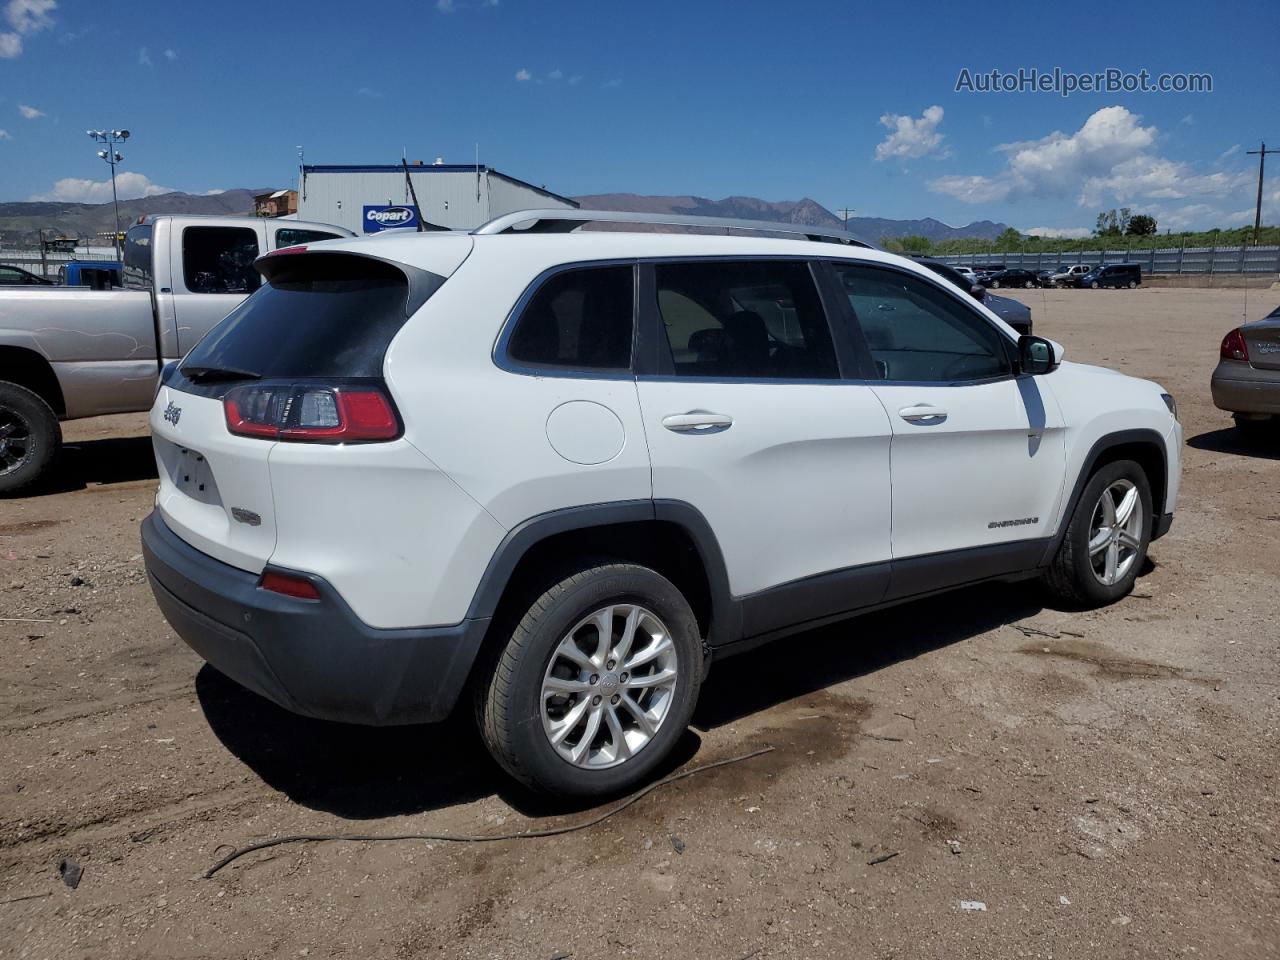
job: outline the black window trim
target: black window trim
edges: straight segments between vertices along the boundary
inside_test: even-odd
[[[524,376],[617,381],[634,380],[638,351],[638,330],[640,326],[638,303],[638,295],[640,284],[637,259],[633,257],[583,261],[559,264],[542,271],[526,288],[508,314],[496,338],[491,356],[496,366],[507,372]],[[551,279],[570,270],[630,266],[632,270],[632,329],[631,362],[627,368],[589,368],[555,364],[538,364],[515,359],[509,352],[510,340],[521,316],[532,300]]]
[[[652,382],[719,384],[761,384],[843,386],[857,381],[846,374],[859,368],[855,345],[848,338],[847,323],[834,315],[829,286],[822,276],[821,258],[799,254],[730,255],[657,256],[637,258],[641,272],[641,281],[636,288],[642,298],[639,303],[642,353],[638,352],[637,379]],[[802,263],[809,267],[832,343],[837,365],[837,376],[832,378],[792,378],[677,375],[671,363],[669,351],[664,349],[665,332],[657,298],[655,265],[674,263],[756,262],[761,261]]]
[[[830,266],[832,279],[837,285],[834,268],[839,265],[864,267],[898,273],[930,284],[959,305],[977,320],[986,324],[1002,337],[1011,373],[993,377],[947,381],[888,380],[874,377],[874,367],[868,368],[856,382],[872,386],[961,387],[981,385],[1019,379],[1024,375],[1017,368],[1016,340],[968,302],[962,294],[934,275],[907,270],[897,265],[875,260],[849,257],[845,258],[823,258]],[[843,321],[849,327],[852,338],[857,342],[859,353],[871,358],[871,352],[855,312],[841,289]]]
[[[181,276],[183,292],[191,295],[234,296],[248,297],[263,286],[260,280],[258,287],[245,293],[231,293],[225,292],[211,293],[192,290],[189,285],[186,269],[186,249],[185,240],[187,232],[194,229],[227,229],[246,230],[254,235],[257,251],[254,263],[268,251],[263,249],[264,239],[257,224],[245,225],[230,225],[221,223],[211,224],[194,223],[183,226],[179,238],[179,245],[177,263],[177,273]]]

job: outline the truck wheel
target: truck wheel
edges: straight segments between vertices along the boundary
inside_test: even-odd
[[[564,578],[531,603],[511,633],[492,670],[477,689],[481,735],[494,758],[512,776],[538,791],[565,796],[596,797],[624,792],[643,781],[662,762],[687,727],[700,686],[703,662],[699,627],[687,600],[671,582],[651,569],[627,563],[601,563]]]
[[[1071,517],[1056,555],[1044,575],[1044,583],[1056,598],[1072,606],[1090,608],[1109,604],[1121,598],[1131,590],[1147,553],[1152,525],[1152,501],[1149,482],[1141,466],[1128,460],[1109,463],[1097,470],[1086,485]]]
[[[36,480],[51,464],[61,443],[61,433],[56,414],[40,396],[24,387],[9,382],[0,382],[0,495],[14,494]]]

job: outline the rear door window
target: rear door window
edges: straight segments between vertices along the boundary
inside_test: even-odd
[[[220,293],[244,295],[258,289],[260,278],[253,265],[259,254],[257,229],[242,227],[200,226],[187,228],[183,231],[182,242],[183,273],[186,289],[192,293]]]
[[[150,289],[153,281],[153,226],[149,224],[139,224],[130,228],[126,234],[123,253],[122,274],[123,286],[130,289]]]
[[[792,379],[836,379],[839,375],[831,333],[807,262],[758,260],[656,263],[655,268],[657,298],[675,375],[685,377]]]
[[[372,258],[339,254],[318,253],[282,256],[269,265],[270,281],[236,308],[190,351],[182,369],[201,367],[246,372],[264,378],[381,377],[386,348],[407,319],[410,290],[407,275],[395,266]],[[428,275],[437,289],[443,278]]]
[[[331,239],[338,239],[340,235],[334,233],[316,230],[299,228],[280,228],[275,231],[275,245],[277,249],[285,247],[323,241]]]

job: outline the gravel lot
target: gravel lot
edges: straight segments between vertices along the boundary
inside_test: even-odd
[[[142,415],[67,424],[68,450],[55,488],[0,504],[0,930],[0,957],[694,957],[704,960],[840,957],[1267,957],[1280,955],[1280,445],[1246,447],[1211,403],[1207,384],[1224,331],[1280,302],[1280,292],[1237,290],[1025,291],[1039,332],[1065,342],[1069,356],[1160,380],[1179,400],[1188,440],[1179,513],[1130,599],[1085,615],[1044,608],[1032,584],[976,588],[791,638],[715,669],[677,764],[694,765],[771,744],[774,753],[666,786],[600,826],[555,838],[478,844],[408,842],[292,844],[247,856],[208,880],[201,873],[233,846],[278,834],[306,832],[495,832],[565,823],[582,814],[531,799],[502,781],[465,725],[385,730],[349,728],[292,717],[219,677],[173,637],[154,605],[142,569],[137,525],[150,509],[155,477]],[[64,856],[84,866],[77,890],[58,879]]]

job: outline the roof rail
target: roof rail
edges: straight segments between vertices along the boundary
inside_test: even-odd
[[[780,234],[817,242],[831,242],[874,249],[878,248],[846,231],[804,224],[755,220],[708,217],[689,215],[577,209],[528,209],[505,214],[489,221],[471,231],[474,235],[492,235],[514,232],[519,225],[528,224],[520,233],[569,233],[588,223],[609,223],[671,225]]]

